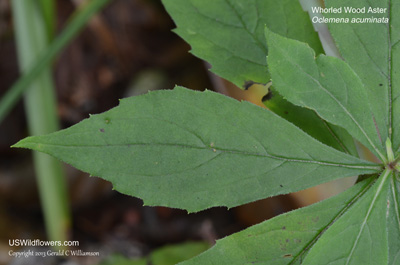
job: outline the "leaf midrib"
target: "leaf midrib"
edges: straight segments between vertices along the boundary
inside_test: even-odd
[[[294,264],[294,262],[301,258],[303,254],[307,252],[319,239],[340,217],[343,216],[348,209],[355,203],[372,187],[375,182],[376,181],[371,181],[371,182],[352,198],[343,208],[321,231],[311,240],[309,244],[307,244],[299,254],[294,257],[294,258],[288,265]]]
[[[339,150],[349,155],[351,155],[350,151],[349,150],[342,141],[334,132],[330,126],[328,122],[323,119],[313,110],[317,115],[320,119],[324,125],[327,129],[330,134],[340,146],[342,149],[343,150]]]
[[[363,221],[359,232],[354,242],[353,246],[349,255],[347,258],[346,263],[345,265],[348,265],[352,257],[359,240],[367,222],[370,215],[375,205],[375,203],[382,190],[383,186],[385,183],[389,175],[394,173],[390,170],[386,169],[376,192],[372,200],[365,217]]]
[[[251,156],[269,158],[273,159],[287,162],[300,163],[306,163],[322,165],[327,166],[338,167],[342,167],[356,169],[363,169],[376,170],[377,172],[381,170],[381,166],[372,166],[357,164],[349,164],[328,162],[324,161],[312,160],[301,159],[289,157],[275,155],[269,154],[263,154],[237,150],[220,148],[216,147],[203,147],[195,146],[180,144],[158,143],[130,143],[118,144],[96,145],[69,145],[44,143],[34,143],[43,146],[53,146],[71,148],[103,148],[118,147],[141,146],[170,146],[182,148],[186,148],[202,150],[209,150],[216,154],[216,152],[234,154],[246,156]]]
[[[255,37],[255,34],[248,29],[243,19],[240,15],[240,14],[235,8],[229,1],[230,0],[225,0],[225,1],[231,8],[240,21],[242,25],[245,30],[253,39],[256,43],[259,48],[263,50],[265,53],[266,54],[268,53],[267,48],[266,48],[264,43],[263,43]],[[259,21],[259,19],[257,19],[257,24]],[[257,8],[256,10],[258,11]],[[257,26],[256,27],[257,29]]]

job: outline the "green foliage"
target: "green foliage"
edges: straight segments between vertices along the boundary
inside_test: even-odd
[[[211,249],[184,264],[347,264],[392,265],[400,263],[399,158],[400,139],[399,96],[400,90],[396,73],[400,60],[398,52],[400,0],[383,0],[374,2],[374,6],[389,6],[391,20],[390,24],[331,24],[330,29],[344,60],[320,55],[320,48],[310,23],[299,23],[308,17],[294,1],[192,0],[188,1],[163,0],[178,26],[177,32],[192,45],[194,54],[211,62],[214,72],[240,86],[246,81],[264,83],[272,79],[274,97],[267,105],[272,107],[273,112],[211,92],[195,92],[178,87],[171,91],[161,91],[122,100],[119,106],[104,113],[95,115],[68,129],[47,135],[26,138],[15,145],[48,153],[82,170],[111,181],[117,191],[142,198],[146,204],[181,208],[190,211],[197,211],[215,206],[231,207],[267,197],[296,191],[335,179],[356,175],[366,175],[366,179],[340,195],[317,204],[282,215],[221,240]],[[379,165],[357,158],[349,134],[367,147],[381,160]],[[326,1],[326,7],[347,5],[345,0]],[[369,7],[370,1],[356,0],[351,4]],[[308,122],[298,121],[306,117],[310,118]]]
[[[297,41],[287,39],[267,30],[266,33],[270,50],[268,57],[268,62],[274,85],[283,96],[296,105],[315,110],[319,116],[328,121],[344,128],[358,140],[373,151],[377,156],[383,160],[384,144],[380,134],[376,129],[373,117],[373,113],[369,104],[363,104],[368,101],[367,94],[361,81],[351,68],[344,62],[337,58],[321,55],[316,58],[312,49],[305,44]],[[366,120],[365,116],[370,117]]]
[[[394,196],[388,192],[394,189],[393,182],[393,173],[387,169],[378,179],[374,185],[350,208],[337,220],[331,226],[311,249],[304,261],[305,264],[320,264],[322,260],[329,262],[335,262],[339,264],[388,264],[388,250],[390,246],[388,240],[388,236],[392,234],[396,235],[396,225],[390,224],[388,226],[388,221],[396,217],[394,212],[389,213],[388,210],[387,200]],[[389,258],[394,258],[397,256],[392,256]]]
[[[227,1],[181,0],[162,0],[167,10],[173,17],[178,27],[175,31],[192,46],[192,53],[209,62],[212,66],[211,70],[217,74],[241,87],[250,82],[264,83],[269,81],[270,77],[267,70],[266,57],[268,53],[264,31],[265,24],[275,32],[284,36],[307,42],[314,50],[318,54],[322,53],[322,49],[319,39],[310,22],[307,13],[303,12],[298,2],[291,0],[278,1],[272,0],[254,0],[250,1],[234,0]],[[275,97],[265,103],[267,107],[282,117],[287,119],[318,140],[339,150],[348,153],[356,154],[352,137],[345,131],[323,120],[313,111],[295,106],[289,102],[280,99],[278,92],[273,90]],[[223,32],[229,32],[229,34],[220,34]]]
[[[209,62],[212,66],[212,71],[242,88],[247,81],[256,81],[262,83],[268,82],[270,77],[267,73],[267,68],[265,57],[268,51],[264,35],[265,24],[276,32],[286,36],[308,42],[318,53],[323,51],[317,35],[314,31],[306,13],[302,11],[300,4],[296,1],[290,0],[249,0],[245,1],[239,0],[219,1],[211,0],[162,0],[164,5],[173,18],[178,27],[175,31],[191,45],[193,54]]]
[[[215,206],[223,206],[232,207],[270,196],[288,193],[303,189],[341,177],[376,173],[382,170],[379,166],[342,153],[320,143],[285,120],[248,102],[239,102],[222,95],[208,91],[201,93],[178,87],[172,91],[151,92],[145,95],[121,100],[120,106],[101,114],[94,115],[74,126],[62,131],[44,136],[32,136],[21,141],[14,147],[26,147],[53,155],[79,169],[112,182],[117,190],[123,193],[142,198],[146,205],[160,205],[185,209],[192,212]]]
[[[283,214],[279,216],[218,241],[215,247],[193,259],[182,264],[186,265],[197,264],[253,264],[250,262],[266,264],[301,264],[311,247],[315,242],[325,231],[331,225],[359,199],[374,183],[370,180],[366,180],[335,197],[302,209]],[[325,250],[320,254],[326,254]]]
[[[330,146],[340,151],[357,156],[357,151],[352,137],[342,128],[329,123],[324,120],[314,111],[310,109],[300,107],[292,104],[279,94],[275,89],[271,88],[272,98],[264,102],[266,107],[273,112],[292,123],[314,138],[325,144]]]
[[[400,119],[399,115],[393,115],[400,112],[400,103],[399,99],[400,91],[400,86],[398,72],[400,60],[399,46],[400,32],[400,6],[398,1],[383,0],[373,1],[373,7],[384,7],[389,9],[383,16],[391,18],[389,25],[376,23],[364,24],[357,24],[353,23],[336,25],[331,23],[329,27],[333,37],[343,58],[347,63],[361,79],[369,98],[369,103],[373,112],[376,123],[383,142],[389,137],[393,143],[394,149],[398,150],[400,143]],[[344,6],[348,1],[342,0],[326,0],[327,4],[333,7]],[[366,0],[358,0],[353,3],[354,7],[364,6],[368,8],[371,4]],[[357,17],[369,16],[367,14],[362,14]],[[349,41],[349,36],[353,36],[351,41]],[[382,16],[377,14],[374,16]]]

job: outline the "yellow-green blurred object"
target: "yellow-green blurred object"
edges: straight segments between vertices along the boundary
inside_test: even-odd
[[[174,265],[178,263],[189,259],[205,251],[210,247],[208,243],[202,242],[187,242],[182,244],[174,245],[169,245],[158,249],[151,253],[148,257],[135,260],[131,260],[123,257],[119,255],[115,255],[111,256],[105,261],[100,264],[103,265],[145,265],[149,264],[156,265]]]

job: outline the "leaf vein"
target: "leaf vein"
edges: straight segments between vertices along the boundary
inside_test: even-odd
[[[218,20],[215,18],[206,15],[206,14],[202,13],[191,3],[194,9],[197,10],[197,14],[204,17],[204,18],[212,20],[222,25],[239,29],[246,31],[250,36],[251,38],[255,40],[257,46],[267,55],[267,49],[261,45],[260,46],[260,42],[256,39],[254,35],[249,32],[247,28],[238,26],[233,24],[229,24],[225,22]],[[252,60],[247,57],[244,57],[240,56],[233,51],[229,50],[226,46],[223,46],[215,42],[211,39],[203,34],[199,32],[195,33],[201,36],[205,39],[209,41],[217,47],[223,50],[228,51],[231,55],[231,57],[236,57],[245,61],[259,65],[265,67],[266,65],[262,63]],[[237,11],[236,14],[237,16]]]
[[[365,52],[365,53],[373,64],[380,74],[386,78],[387,79],[388,77],[386,73],[382,70],[371,56],[367,49],[365,45],[358,34],[357,35],[357,31],[353,28],[351,28],[353,32],[354,35],[356,36]]]
[[[394,204],[395,214],[396,212],[397,223],[399,226],[399,232],[400,230],[400,218],[399,207],[397,199],[397,193],[395,187],[395,183],[394,178],[395,180],[395,175],[394,175],[391,180],[391,188]]]
[[[267,49],[263,43],[255,37],[255,36],[254,32],[251,32],[248,28],[239,12],[236,9],[233,4],[228,1],[230,0],[225,0],[225,1],[231,8],[234,12],[235,14],[239,19],[243,27],[246,31],[253,39],[259,47],[261,49],[267,54]]]
[[[383,187],[383,186],[391,172],[390,170],[386,170],[384,174],[376,192],[371,202],[370,207],[369,207],[366,215],[363,221],[359,232],[354,242],[353,246],[349,255],[347,258],[346,263],[346,265],[348,265],[352,257],[356,247],[360,239],[362,233],[364,229],[367,224],[368,219],[370,215],[378,197]]]

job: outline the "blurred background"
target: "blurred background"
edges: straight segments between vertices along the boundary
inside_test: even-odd
[[[111,260],[138,259],[148,256],[154,249],[186,242],[204,242],[203,246],[193,251],[193,255],[214,244],[215,240],[287,211],[308,205],[339,192],[355,180],[350,179],[337,183],[321,186],[287,196],[279,196],[229,210],[225,208],[215,208],[189,215],[184,211],[159,207],[144,207],[140,199],[129,197],[114,191],[109,183],[74,169],[66,165],[62,166],[66,173],[68,196],[67,204],[71,214],[71,222],[67,234],[68,240],[78,240],[83,251],[100,251],[100,257],[86,257],[72,258],[58,257],[19,259],[10,257],[9,250],[23,251],[24,247],[9,247],[9,240],[24,238],[45,240],[49,238],[46,230],[31,152],[19,149],[10,149],[11,145],[30,134],[25,113],[27,108],[20,100],[0,124],[0,264],[131,264]],[[62,128],[68,127],[93,114],[102,112],[118,105],[118,99],[143,94],[149,90],[172,89],[176,84],[197,90],[210,89],[241,100],[247,100],[264,108],[261,100],[269,91],[263,86],[254,86],[244,91],[208,72],[209,65],[189,53],[190,47],[171,31],[175,26],[159,0],[113,0],[87,22],[82,32],[62,51],[53,64],[52,73],[56,95],[56,113]],[[17,52],[15,20],[11,0],[0,0],[0,97],[4,96],[20,75]],[[81,6],[83,1],[57,0],[55,4],[55,35],[62,31],[71,15]]]

